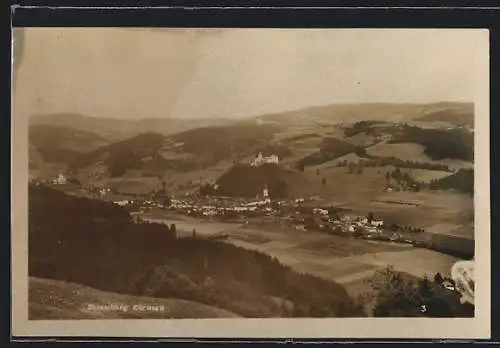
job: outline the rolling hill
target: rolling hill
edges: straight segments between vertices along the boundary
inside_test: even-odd
[[[107,167],[110,177],[122,176],[128,170],[138,169],[151,170],[156,169],[160,171],[166,170],[170,164],[158,153],[163,144],[164,138],[161,134],[155,133],[145,133],[134,137],[102,147],[91,152],[83,154],[72,161],[71,166],[72,170],[76,170],[82,168],[102,163]]]
[[[464,128],[440,129],[424,129],[414,126],[404,126],[401,132],[393,137],[389,142],[394,144],[401,143],[414,143],[422,145],[425,148],[424,153],[434,160],[451,159],[458,159],[472,162],[474,158],[474,133]]]
[[[432,180],[430,184],[430,188],[434,190],[439,189],[452,189],[461,192],[469,194],[474,194],[474,169],[461,169],[452,175],[441,178],[440,179]]]
[[[461,124],[465,119],[470,124],[471,110],[473,115],[473,103],[438,102],[430,104],[402,104],[380,103],[338,104],[311,107],[299,110],[294,110],[260,116],[256,117],[263,122],[275,123],[288,122],[292,122],[296,124],[310,124],[326,122],[345,123],[352,123],[369,120],[387,122],[406,122],[412,120],[420,120],[423,116],[425,121],[434,121],[438,118],[444,118],[448,121],[456,119],[461,121],[453,121]]]
[[[415,119],[419,121],[430,122],[447,122],[451,124],[457,126],[467,126],[473,128],[474,126],[474,104],[460,104],[458,105],[450,105],[449,107],[445,107],[441,109],[430,111],[424,115]]]
[[[71,168],[75,170],[104,164],[110,177],[122,176],[131,170],[139,170],[143,176],[162,176],[167,169],[179,172],[185,172],[207,168],[225,160],[236,161],[243,157],[255,155],[257,151],[269,150],[268,145],[278,127],[262,127],[254,125],[237,125],[199,128],[167,136],[157,133],[144,133],[128,139],[110,144],[91,152],[80,155],[71,163]]]
[[[60,163],[67,164],[80,154],[92,151],[102,146],[109,144],[108,140],[94,133],[61,126],[41,125],[32,125],[29,129],[29,138],[30,148],[34,156],[40,156],[43,161],[50,163]]]
[[[200,127],[232,124],[233,121],[222,119],[176,119],[172,118],[152,119],[141,119],[137,120],[127,119],[118,119],[100,118],[71,113],[58,113],[56,114],[45,114],[35,115],[30,118],[30,125],[45,125],[71,128],[78,130],[97,134],[112,142],[123,140],[138,135],[142,133],[155,132],[165,135],[173,134]]]
[[[267,187],[271,196],[278,198],[286,197],[288,192],[289,185],[296,184],[301,180],[299,173],[274,165],[264,165],[257,167],[253,167],[249,165],[241,164],[237,164],[220,176],[216,183],[219,187],[217,193],[221,195],[247,197],[252,198],[262,194],[264,188]]]

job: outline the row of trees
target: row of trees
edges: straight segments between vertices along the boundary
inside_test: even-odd
[[[358,165],[366,167],[380,167],[393,166],[401,168],[414,169],[421,169],[441,171],[452,171],[448,165],[444,164],[423,162],[419,162],[410,160],[402,160],[398,158],[394,157],[382,157],[370,156],[364,155],[362,159],[356,162]],[[352,161],[344,160],[338,162],[337,166],[342,167],[346,167],[353,163]]]

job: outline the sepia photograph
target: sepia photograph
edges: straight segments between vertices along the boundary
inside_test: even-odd
[[[13,144],[12,280],[13,317],[21,333],[35,335],[89,333],[126,336],[144,328],[146,335],[187,336],[302,336],[395,337],[401,335],[447,337],[484,335],[489,329],[489,182],[488,31],[453,29],[296,29],[166,28],[13,28],[12,104]]]

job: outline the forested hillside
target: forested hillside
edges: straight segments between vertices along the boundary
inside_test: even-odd
[[[199,238],[177,238],[174,228],[156,224],[135,224],[131,222],[127,211],[110,203],[71,196],[44,186],[29,186],[29,276],[54,279],[85,285],[101,290],[124,294],[162,298],[179,298],[217,307],[247,317],[275,317],[284,316],[339,317],[364,315],[362,308],[353,301],[341,285],[308,275],[296,273],[270,256],[223,243]]]

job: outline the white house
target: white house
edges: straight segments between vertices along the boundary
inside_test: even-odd
[[[53,180],[53,183],[56,184],[66,184],[67,181],[64,175],[60,174],[58,174],[57,178]]]
[[[329,212],[328,210],[319,208],[314,208],[313,211],[313,213],[318,215],[327,216]]]
[[[372,226],[377,227],[382,227],[384,225],[384,221],[376,219],[377,220],[372,220],[371,223]]]
[[[278,156],[273,154],[269,156],[263,156],[261,152],[259,152],[259,153],[255,159],[253,160],[252,165],[253,166],[255,167],[260,166],[264,164],[277,164],[279,163],[279,159]]]

